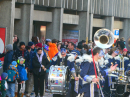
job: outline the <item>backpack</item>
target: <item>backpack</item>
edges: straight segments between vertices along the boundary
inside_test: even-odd
[[[9,70],[7,71],[8,77],[7,81],[10,82],[14,82],[15,81],[15,77],[16,73],[14,70]]]
[[[17,69],[18,67],[19,77],[21,81],[25,81],[28,80],[27,75],[27,71],[26,73],[25,67],[19,66],[20,65],[18,65]]]

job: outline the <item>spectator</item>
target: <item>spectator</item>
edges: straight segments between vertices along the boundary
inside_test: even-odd
[[[67,50],[68,47],[68,43],[70,42],[66,41],[64,42],[64,46]]]
[[[84,46],[82,50],[81,49],[82,54],[88,54],[88,45],[86,44],[84,44]]]
[[[33,50],[36,54],[36,51],[35,46],[33,42],[29,42],[28,45],[31,49],[32,52]]]
[[[6,73],[2,73],[1,77],[2,79],[1,84],[1,88],[2,96],[0,97],[6,97],[6,93],[8,88],[7,83],[7,81],[6,81],[8,77],[8,74]]]
[[[44,49],[45,54],[46,52],[46,56],[49,62],[51,63],[50,57],[48,56],[49,46],[46,45],[46,43],[43,47]],[[46,72],[45,81],[46,85],[46,89],[48,89],[48,79],[49,69],[47,69]]]
[[[46,43],[45,44],[49,46],[49,43],[51,43],[51,39],[46,39]]]
[[[14,51],[18,49],[18,46],[17,46],[19,42],[19,37],[18,39],[17,35],[14,35],[13,44],[13,49]]]
[[[70,52],[74,50],[74,43],[73,42],[69,42],[68,46],[69,52]]]
[[[41,48],[38,48],[36,56],[33,58],[33,67],[34,81],[34,88],[35,96],[37,97],[38,95],[38,87],[40,87],[40,96],[43,97],[44,85],[44,81],[47,68],[48,70],[50,66],[50,63],[47,58],[48,57],[45,57]],[[38,86],[38,80],[39,78],[40,82],[39,85],[41,86]]]
[[[4,57],[5,55],[5,53],[0,53],[0,58]]]
[[[120,41],[118,43],[119,54],[122,54],[123,52],[123,48],[124,50],[125,46],[124,42]]]
[[[24,65],[25,60],[22,56],[20,58],[19,56],[17,63],[18,61],[18,67],[17,67],[19,75],[18,86],[18,93],[19,97],[23,97],[24,96],[25,88],[25,81],[28,80],[27,75],[27,73],[25,69],[25,63]]]
[[[49,43],[49,47],[50,51],[49,49],[48,54],[51,60],[52,60],[52,58],[58,54],[57,43],[57,41],[58,40],[54,39],[53,38],[52,43]]]
[[[7,72],[8,72],[8,81],[7,79],[8,84],[7,95],[9,97],[15,97],[15,93],[14,95],[15,91],[15,82],[17,78],[18,80],[19,76],[18,71],[16,67],[17,63],[18,62],[14,61],[11,63],[11,66],[10,64]],[[17,94],[16,93],[16,95],[17,95]]]
[[[36,44],[39,42],[37,37],[35,36],[32,37],[32,41],[35,45]]]
[[[87,41],[83,40],[79,42],[78,44],[79,46],[79,44],[83,46],[87,43],[85,42]]]
[[[19,56],[20,58],[22,56],[25,60],[25,67],[28,68],[29,62],[29,54],[27,50],[25,48],[25,43],[24,42],[20,42],[19,49],[16,50],[14,54],[14,60],[17,61]]]
[[[60,51],[61,45],[61,43],[58,43],[57,46],[58,51]]]
[[[128,53],[128,51],[125,47],[123,50],[123,57],[128,57],[127,51]]]
[[[12,44],[9,44],[5,46],[6,52],[6,56],[5,54],[4,60],[3,71],[6,72],[7,72],[7,70],[13,59],[13,53],[14,55],[13,48]]]
[[[69,53],[74,52],[76,52],[79,56],[80,54],[80,52],[78,50],[74,49],[75,44],[72,42],[71,41],[68,45]]]
[[[82,50],[82,44],[78,44],[77,48],[76,48],[80,53],[81,57],[83,55]]]
[[[42,48],[42,44],[40,43],[38,43],[34,46],[36,46],[36,49],[41,48]]]
[[[28,75],[28,80],[26,82],[26,89],[25,90],[27,94],[26,93],[26,97],[30,97],[30,95],[31,95],[34,82],[33,77],[33,71],[32,73],[33,68],[32,63],[33,59],[36,54],[37,53],[33,52],[29,46],[26,46],[26,49],[29,53],[29,60],[30,58],[29,62],[29,66],[27,71],[28,71],[27,77]]]

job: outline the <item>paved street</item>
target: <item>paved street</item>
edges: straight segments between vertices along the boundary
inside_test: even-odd
[[[46,93],[45,94],[43,97],[52,97],[52,94]],[[35,97],[35,95],[31,96],[29,97]],[[24,97],[26,97],[25,95]],[[40,96],[39,95],[39,97],[40,97]]]

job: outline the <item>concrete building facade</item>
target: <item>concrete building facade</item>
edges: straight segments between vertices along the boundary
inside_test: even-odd
[[[96,31],[101,28],[105,28],[109,29],[113,32],[113,29],[119,29],[120,33],[119,32],[120,37],[125,37],[125,39],[129,36],[130,30],[130,0],[0,0],[0,27],[5,27],[7,28],[6,37],[6,44],[12,43],[14,33],[15,34],[17,34],[21,41],[27,42],[30,41],[32,36],[37,36],[41,37],[41,32],[42,26],[45,31],[43,35],[44,37],[52,39],[55,38],[59,40],[63,40],[62,39],[63,30],[80,30],[79,41],[81,40],[92,39],[95,32]]]

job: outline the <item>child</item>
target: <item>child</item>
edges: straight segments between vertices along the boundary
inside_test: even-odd
[[[27,75],[27,73],[25,67],[25,63],[24,65],[25,59],[23,57],[19,57],[17,63],[18,61],[18,67],[17,67],[19,74],[18,87],[18,93],[19,97],[23,97],[24,96],[25,88],[25,81],[28,80]]]
[[[2,78],[1,85],[1,90],[2,96],[0,97],[6,97],[6,93],[8,88],[7,81],[6,81],[8,77],[8,74],[6,73],[2,73],[1,78]]]
[[[9,65],[9,69],[7,70],[8,76],[8,80],[7,78],[8,85],[7,96],[10,97],[14,97],[15,95],[14,96],[15,88],[15,83],[16,79],[20,78],[19,77],[17,67],[16,68],[17,63],[18,62],[14,61],[10,64],[12,65]],[[11,95],[10,96],[10,94],[11,94]]]

